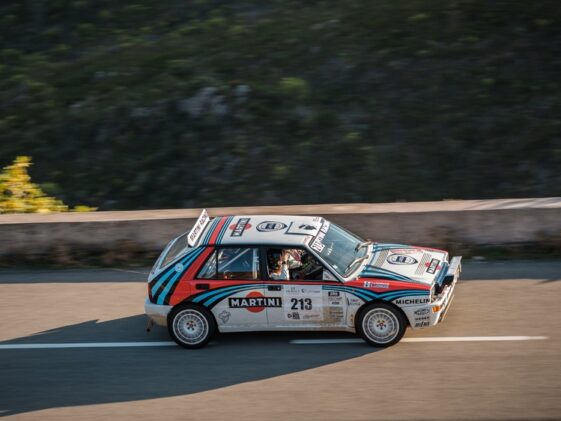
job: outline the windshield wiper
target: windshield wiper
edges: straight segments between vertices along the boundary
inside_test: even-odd
[[[365,255],[361,257],[357,258],[356,258],[348,265],[345,271],[345,275],[346,275],[351,267],[355,264],[364,260],[368,257],[368,254]]]
[[[372,241],[368,240],[368,241],[361,243],[357,244],[357,246],[355,248],[355,252],[356,252],[362,248],[365,247],[367,247],[372,244]]]

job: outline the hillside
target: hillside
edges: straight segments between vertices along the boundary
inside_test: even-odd
[[[557,1],[414,0],[376,1],[238,1],[74,0],[26,1],[4,0],[0,6],[0,166],[8,165],[17,155],[31,155],[35,164],[30,173],[46,192],[71,205],[82,203],[104,210],[234,205],[348,202],[561,196],[561,10]]]

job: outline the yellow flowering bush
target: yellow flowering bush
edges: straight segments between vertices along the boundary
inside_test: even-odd
[[[0,213],[35,213],[64,212],[69,211],[69,207],[60,200],[46,195],[37,184],[33,183],[28,173],[28,169],[31,165],[31,158],[26,156],[18,156],[11,165],[6,166],[0,174]],[[77,206],[76,211],[90,211],[96,209],[85,206]]]

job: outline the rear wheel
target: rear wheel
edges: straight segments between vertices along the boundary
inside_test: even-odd
[[[367,343],[380,347],[388,347],[397,343],[403,336],[406,330],[407,322],[403,314],[399,311],[390,305],[382,303],[375,303],[367,307],[362,311],[360,316],[357,321],[356,329]]]
[[[216,330],[216,325],[212,314],[204,308],[189,304],[187,304],[174,308],[168,317],[168,331],[170,335],[178,345],[186,348],[193,349],[200,348],[206,345],[214,335]]]

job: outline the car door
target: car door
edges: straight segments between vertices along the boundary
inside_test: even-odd
[[[259,249],[255,247],[247,247],[217,247],[202,267],[197,277],[196,285],[209,290],[205,295],[203,303],[209,307],[214,315],[220,331],[241,331],[262,330],[267,328],[267,314],[265,310],[267,303],[263,298],[265,294],[261,278],[259,260]]]
[[[325,266],[315,259],[315,263],[318,269],[310,276],[303,279],[276,280],[271,278],[267,267],[263,271],[266,279],[264,287],[266,297],[277,300],[276,305],[267,307],[268,329],[275,330],[326,329],[345,326],[345,322],[347,302],[343,288],[338,288],[342,285]],[[267,260],[267,251],[263,250],[261,259],[263,266]],[[294,279],[294,272],[290,276]]]

